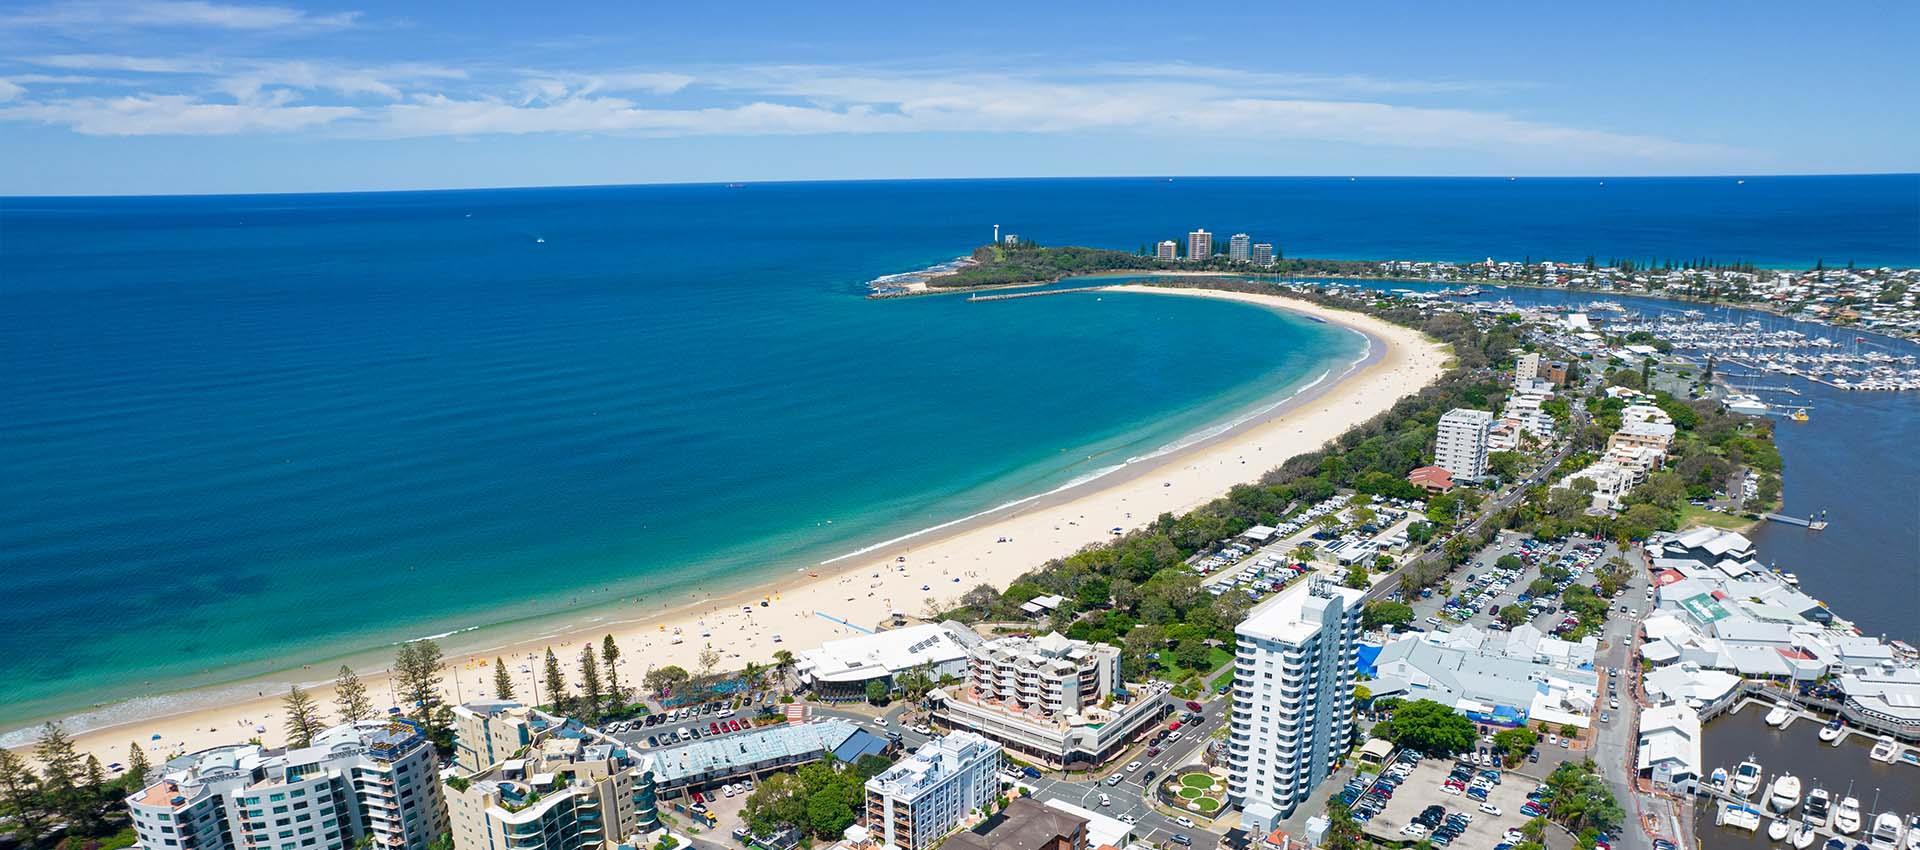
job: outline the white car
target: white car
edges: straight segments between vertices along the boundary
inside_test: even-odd
[[[1491,803],[1484,803],[1478,808],[1482,812],[1496,817],[1503,814],[1503,811],[1497,806]]]
[[[1136,760],[1131,762],[1126,765],[1126,771],[1130,773],[1138,771],[1142,767],[1142,763]]]
[[[884,729],[889,726],[888,720],[884,717],[874,719],[874,725]]]
[[[1130,814],[1122,814],[1118,819],[1124,823],[1131,825],[1137,824],[1137,818]]]
[[[1110,806],[1111,802],[1110,796],[1104,793],[1102,793],[1099,798],[1099,802],[1100,806],[1105,807]]]
[[[1180,816],[1175,819],[1175,823],[1184,828],[1195,828],[1196,824],[1191,818],[1184,816]]]
[[[1402,835],[1418,839],[1427,835],[1428,831],[1424,825],[1416,823],[1411,823],[1399,830]]]

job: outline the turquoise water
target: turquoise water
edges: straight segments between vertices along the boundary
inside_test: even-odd
[[[157,689],[220,682],[393,642],[645,596],[650,606],[754,576],[770,577],[1117,465],[1354,358],[1364,341],[1350,332],[1250,306],[1145,296],[1061,297],[974,305],[953,297],[873,302],[862,297],[864,280],[966,247],[954,239],[883,249],[834,222],[750,221],[725,208],[646,203],[642,192],[334,199],[330,202],[184,201],[163,215],[87,211],[83,228],[40,226],[29,257],[13,258],[1,355],[16,366],[0,407],[10,437],[0,446],[0,588],[14,601],[0,635],[0,700],[12,721]]]
[[[551,616],[644,597],[642,608],[792,569],[1088,476],[1283,393],[1358,353],[1353,334],[1246,305],[1144,296],[1069,296],[975,305],[950,297],[868,302],[864,281],[949,258],[986,239],[994,223],[1042,242],[1130,248],[1200,226],[1278,240],[1289,254],[1342,257],[1707,256],[1775,264],[1920,263],[1920,178],[1884,177],[1613,181],[1367,180],[1110,180],[796,184],[209,198],[0,199],[0,587],[0,723],[295,667],[413,637]]]

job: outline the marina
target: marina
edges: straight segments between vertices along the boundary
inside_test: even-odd
[[[1857,844],[1876,850],[1914,850],[1908,843],[1919,841],[1909,826],[1920,811],[1920,769],[1901,763],[1890,764],[1870,758],[1872,737],[1849,729],[1826,740],[1831,725],[1795,709],[1794,719],[1808,722],[1769,723],[1767,717],[1780,704],[1750,700],[1736,710],[1712,721],[1706,729],[1704,756],[1715,777],[1703,784],[1696,811],[1697,837],[1703,850],[1757,850],[1790,844],[1797,850],[1838,845],[1841,850],[1853,850]],[[1732,785],[1742,766],[1750,766],[1760,789],[1752,800],[1735,795]],[[1796,793],[1799,805],[1784,805]],[[1894,836],[1876,840],[1875,831]]]

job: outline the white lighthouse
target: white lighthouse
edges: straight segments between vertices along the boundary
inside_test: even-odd
[[[1000,225],[994,223],[993,228],[994,232],[993,243],[997,245],[1000,241]]]

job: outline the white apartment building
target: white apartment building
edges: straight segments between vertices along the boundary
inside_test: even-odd
[[[1346,751],[1352,732],[1353,696],[1357,666],[1356,652],[1364,592],[1317,580],[1300,583],[1254,608],[1236,630],[1237,640],[1233,709],[1228,747],[1229,800],[1242,809],[1242,826],[1254,835],[1267,834],[1292,813],[1330,773],[1333,761]]]
[[[1161,260],[1174,260],[1178,259],[1178,251],[1179,247],[1178,243],[1172,240],[1163,240],[1157,244],[1156,249],[1155,258]]]
[[[1493,422],[1492,412],[1472,409],[1453,409],[1439,419],[1436,437],[1435,465],[1447,470],[1455,480],[1476,481],[1485,474],[1488,449],[1488,438]]]
[[[999,793],[998,774],[1002,766],[1002,745],[970,732],[954,732],[927,741],[911,755],[865,782],[868,833],[886,846],[910,850],[923,850],[951,834],[971,810],[982,808]]]
[[[1187,258],[1193,261],[1203,261],[1208,259],[1212,256],[1213,250],[1212,236],[1210,232],[1200,229],[1188,233]]]
[[[1274,246],[1269,243],[1256,243],[1251,246],[1251,262],[1263,266],[1271,266],[1274,262]]]
[[[1078,761],[1101,763],[1116,755],[1167,711],[1163,684],[1127,685],[1122,681],[1117,647],[1068,639],[1056,633],[1036,638],[1012,637],[985,642],[971,649],[967,683],[933,691],[934,721],[946,727],[971,731],[1000,742],[1023,758],[1056,766]]]
[[[1229,256],[1231,260],[1238,262],[1248,262],[1251,258],[1251,246],[1250,235],[1243,233],[1231,235],[1229,243]]]
[[[366,837],[377,850],[422,850],[448,830],[448,814],[435,771],[435,752],[421,727],[408,719],[381,719],[341,725],[324,731],[307,747],[276,752],[251,743],[218,747],[171,759],[157,773],[158,779],[127,799],[139,847],[158,850],[342,850]]]
[[[1523,379],[1532,379],[1540,377],[1541,355],[1536,352],[1526,352],[1519,355],[1516,360],[1515,375],[1516,380]]]
[[[462,735],[477,731],[490,735],[502,728],[519,730],[528,736],[524,746],[495,749],[498,759],[475,772],[446,779],[451,834],[456,850],[601,850],[658,827],[653,756],[637,756],[619,741],[578,723],[511,703],[491,702],[467,705],[455,715]],[[463,755],[483,752],[483,744],[463,740],[456,749]],[[509,746],[518,734],[497,736]],[[476,725],[476,718],[486,719],[486,726]]]

